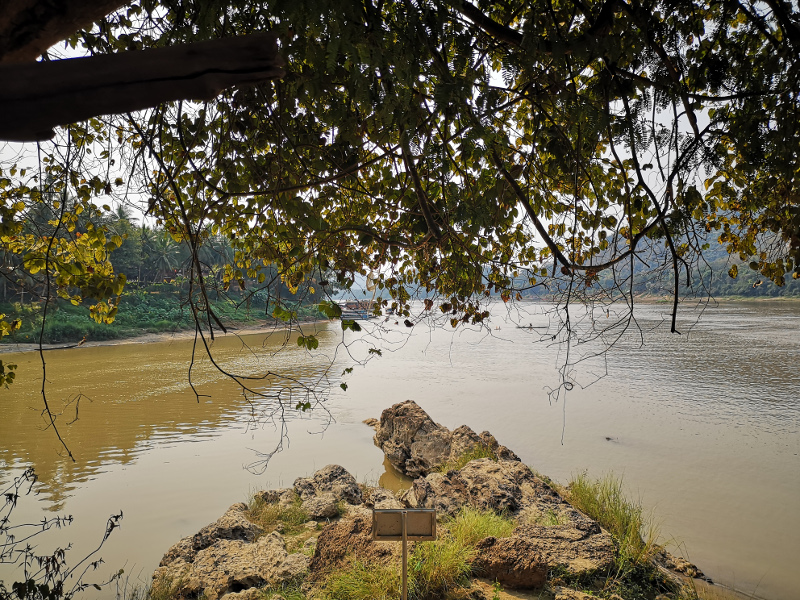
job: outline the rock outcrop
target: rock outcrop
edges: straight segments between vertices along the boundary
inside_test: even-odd
[[[504,586],[513,589],[540,588],[545,584],[548,571],[548,565],[538,552],[535,544],[529,540],[518,537],[502,538],[488,537],[477,543],[478,558],[473,562],[472,566],[476,573],[493,581],[497,581]]]
[[[614,563],[615,549],[611,536],[599,524],[575,508],[487,432],[477,434],[465,424],[451,431],[435,422],[415,403],[407,400],[384,411],[379,422],[369,423],[376,428],[375,441],[398,470],[414,478],[411,488],[399,495],[380,487],[363,490],[343,467],[330,464],[309,477],[296,479],[292,488],[262,491],[254,495],[262,501],[275,506],[275,513],[293,515],[284,525],[279,518],[268,532],[248,519],[248,507],[241,503],[231,506],[220,519],[174,545],[166,552],[154,577],[163,577],[178,585],[177,597],[237,600],[256,598],[258,586],[279,586],[306,576],[307,585],[317,584],[354,557],[366,563],[386,563],[399,560],[399,544],[372,541],[372,509],[415,507],[434,508],[440,516],[452,516],[465,506],[510,515],[517,523],[510,536],[503,538],[486,537],[477,544],[472,572],[509,588],[539,588],[546,583],[549,568],[582,578],[607,572]],[[690,576],[702,576],[698,568],[665,552],[656,557],[659,567]],[[478,447],[492,458],[455,461]],[[560,588],[556,598],[580,598],[567,588]],[[307,523],[296,523],[298,497]],[[299,551],[289,553],[282,532],[293,536],[290,547]],[[444,472],[442,466],[464,465]]]
[[[424,476],[446,465],[479,445],[485,446],[498,457],[508,460],[520,460],[513,452],[498,443],[490,433],[484,432],[479,435],[467,426],[463,425],[452,432],[447,428],[434,422],[427,413],[414,402],[409,400],[392,406],[383,412],[374,437],[375,444],[380,447],[393,467],[400,472],[413,478]]]
[[[342,467],[338,465],[329,465],[318,471],[310,478],[297,478],[294,483],[294,490],[303,501],[324,493],[331,493],[339,501],[343,501],[353,505],[361,504],[363,500],[361,490],[353,476]]]
[[[202,596],[208,600],[216,600],[226,594],[266,585],[279,585],[299,579],[308,568],[308,557],[299,553],[288,555],[283,537],[275,531],[252,542],[220,539],[196,554],[190,563],[179,558],[158,568],[153,578],[165,577],[179,585],[178,594],[182,597],[196,598]]]

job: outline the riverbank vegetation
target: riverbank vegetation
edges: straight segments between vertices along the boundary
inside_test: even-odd
[[[116,245],[107,258],[122,285],[113,305],[106,306],[112,318],[97,319],[96,301],[78,294],[48,295],[48,280],[38,278],[29,269],[23,270],[18,280],[0,277],[0,314],[14,325],[2,341],[9,343],[61,343],[117,339],[150,333],[171,332],[194,328],[196,304],[192,299],[199,293],[185,274],[190,270],[191,254],[184,245],[177,243],[166,229],[137,224],[130,211],[121,207],[109,215],[94,214],[79,219],[75,229],[75,236],[104,227]],[[298,320],[322,317],[313,305],[321,298],[321,290],[311,280],[290,291],[274,268],[266,267],[262,270],[263,278],[242,277],[232,285],[224,282],[225,267],[234,255],[228,239],[222,236],[208,236],[201,259],[204,273],[204,301],[222,325],[238,327],[274,322],[287,314]],[[30,216],[29,228],[40,231],[51,228],[55,210],[53,205],[44,204]],[[4,253],[4,261],[8,267],[16,261],[12,254]],[[66,241],[69,236],[64,231],[58,238]]]

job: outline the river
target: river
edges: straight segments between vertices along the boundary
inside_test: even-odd
[[[309,353],[283,332],[217,339],[213,355],[229,371],[255,374],[270,370],[324,391],[307,399],[299,385],[274,377],[249,382],[255,388],[280,396],[280,403],[243,397],[237,386],[202,357],[196,361],[191,374],[199,398],[188,384],[192,340],[85,347],[46,352],[48,395],[76,463],[67,459],[41,417],[41,365],[38,353],[5,354],[2,358],[19,364],[17,381],[0,395],[0,484],[32,465],[40,477],[36,496],[20,500],[13,520],[41,521],[43,515],[72,514],[76,521],[41,544],[74,543],[68,556],[81,557],[100,541],[108,515],[123,510],[122,527],[111,535],[102,550],[104,576],[123,567],[133,582],[146,581],[166,549],[180,538],[192,534],[257,489],[287,486],[331,462],[343,465],[360,481],[395,487],[402,484],[387,468],[363,421],[396,402],[413,398],[438,422],[451,428],[465,423],[477,431],[488,430],[535,469],[563,483],[582,470],[595,477],[611,472],[623,477],[626,489],[652,513],[672,551],[686,556],[719,583],[770,600],[797,598],[796,572],[800,559],[800,369],[800,302],[731,303],[682,309],[678,336],[668,333],[665,305],[640,305],[636,312],[638,328],[627,331],[605,355],[588,358],[569,372],[572,389],[556,399],[547,393],[560,383],[557,369],[566,361],[565,345],[552,342],[548,305],[523,303],[511,310],[495,306],[488,330],[430,328],[423,322],[410,329],[393,322],[365,324],[365,333],[341,332],[338,323],[307,325],[304,334],[316,328],[321,348]],[[586,331],[614,321],[602,311],[581,320]],[[599,341],[571,346],[570,359],[595,353]],[[314,410],[300,414],[293,406],[310,399]],[[372,346],[382,351],[365,365],[359,363]],[[283,439],[283,449],[265,460]]]

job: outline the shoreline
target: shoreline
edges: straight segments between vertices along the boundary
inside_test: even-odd
[[[106,340],[97,340],[78,343],[73,342],[42,344],[42,349],[48,351],[90,347],[112,346],[132,344],[142,344],[189,340],[195,335],[195,329],[184,329],[172,332],[146,333]],[[800,303],[800,297],[768,297],[760,298],[752,297],[732,296],[718,299],[714,298],[695,299],[698,304],[715,305],[749,303]],[[275,322],[261,321],[238,328],[234,326],[228,327],[228,333],[218,332],[219,337],[249,335],[285,331],[288,327],[279,325]],[[39,351],[39,344],[31,342],[0,342],[0,355],[33,352]],[[641,295],[634,298],[636,302],[649,305],[667,304],[672,301],[662,296]],[[523,299],[523,303],[551,303],[551,301],[536,299]],[[324,322],[322,318],[300,322],[306,324]]]
[[[196,329],[187,329],[171,332],[147,333],[132,336],[106,340],[87,341],[77,344],[73,342],[50,344],[42,344],[41,349],[47,351],[97,347],[166,342],[191,340],[196,335]],[[264,334],[270,334],[291,329],[276,323],[265,322],[261,325],[250,325],[241,328],[229,327],[227,333],[221,332],[215,332],[215,336],[224,338],[237,336]],[[0,343],[0,354],[11,354],[33,352],[38,352],[40,347],[38,343]],[[315,324],[325,321],[317,319],[318,320],[301,321],[302,324]],[[202,332],[208,333],[206,329]]]

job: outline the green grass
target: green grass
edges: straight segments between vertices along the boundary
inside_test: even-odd
[[[273,531],[279,523],[284,524],[284,533],[290,535],[298,533],[304,530],[304,524],[309,520],[309,516],[302,508],[302,501],[297,495],[291,505],[285,506],[267,503],[259,497],[253,497],[248,504],[247,518],[261,527],[267,532]]]
[[[325,600],[396,600],[401,583],[399,566],[365,563],[357,560],[353,560],[341,569],[331,574],[326,581],[324,596]]]
[[[437,471],[441,473],[446,473],[452,470],[459,470],[472,460],[487,458],[497,462],[497,457],[494,451],[489,447],[484,444],[476,444],[473,448],[462,454],[458,457],[440,466]]]
[[[622,480],[611,475],[597,480],[590,479],[585,473],[574,478],[567,487],[570,502],[579,509],[600,523],[614,538],[618,546],[617,564],[618,572],[630,567],[647,563],[656,549],[657,529],[650,518],[645,518],[641,505],[626,498],[622,489]]]
[[[455,517],[444,522],[443,525],[455,539],[465,546],[473,546],[486,537],[492,536],[499,538],[510,536],[515,526],[514,520],[503,514],[498,514],[492,511],[482,511],[469,507],[463,507]]]

